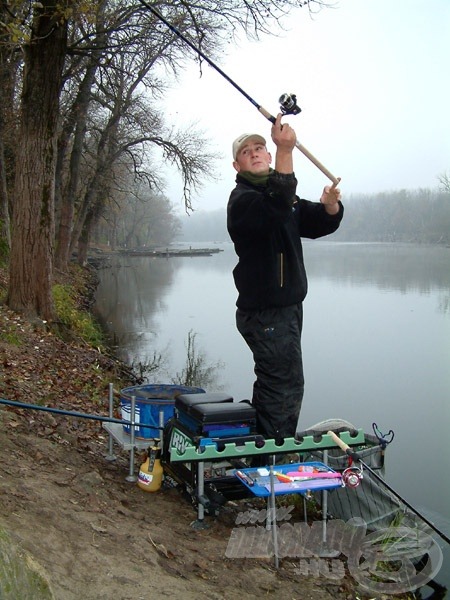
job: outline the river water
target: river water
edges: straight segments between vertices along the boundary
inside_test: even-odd
[[[396,491],[450,537],[450,447],[448,441],[450,422],[450,248],[443,247],[387,244],[350,244],[314,241],[303,244],[310,290],[304,304],[304,326],[302,342],[305,377],[305,393],[299,423],[300,431],[327,418],[342,418],[371,433],[374,421],[382,432],[394,431],[395,437],[386,454],[387,480]],[[99,270],[100,281],[96,299],[96,309],[118,346],[119,356],[130,364],[149,363],[155,353],[163,356],[163,366],[150,383],[169,383],[185,367],[187,336],[195,333],[195,348],[215,373],[216,381],[207,391],[224,390],[238,400],[252,397],[253,365],[250,353],[235,327],[236,292],[232,278],[235,256],[232,244],[221,244],[219,253],[206,257],[180,258],[114,257],[107,268]],[[444,552],[444,564],[437,580],[450,588],[450,554],[448,546],[437,537]]]

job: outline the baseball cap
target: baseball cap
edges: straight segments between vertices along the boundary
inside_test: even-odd
[[[251,140],[262,143],[262,144],[266,145],[266,140],[261,135],[254,133],[245,133],[239,136],[233,143],[232,148],[233,159],[236,160],[237,155],[241,148],[247,143]]]

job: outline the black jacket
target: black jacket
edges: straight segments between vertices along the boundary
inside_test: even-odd
[[[236,178],[236,186],[231,193],[227,209],[227,228],[240,261],[233,271],[234,280],[239,294],[236,305],[243,310],[252,310],[291,305],[303,301],[307,292],[307,279],[303,259],[301,237],[318,238],[332,233],[338,228],[343,215],[343,207],[340,203],[340,211],[335,215],[329,215],[321,203],[299,199],[295,194],[297,182],[294,174],[285,175],[272,170],[266,185],[254,185],[238,174]]]

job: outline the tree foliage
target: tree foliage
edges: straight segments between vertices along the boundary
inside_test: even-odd
[[[140,181],[120,193],[116,193],[114,204],[104,211],[94,231],[93,242],[99,245],[108,247],[114,250],[121,248],[137,248],[166,246],[170,244],[176,236],[180,228],[179,220],[173,212],[171,203],[165,196],[155,193]]]
[[[450,175],[446,172],[439,176],[440,188],[443,192],[445,192],[450,193]]]
[[[64,272],[75,250],[80,263],[85,262],[92,234],[102,220],[111,222],[111,213],[117,212],[127,188],[130,196],[137,185],[146,185],[152,194],[145,195],[145,207],[159,206],[158,215],[164,200],[164,182],[161,177],[161,167],[169,165],[180,173],[183,180],[185,208],[190,211],[192,196],[208,178],[214,177],[214,160],[205,135],[188,125],[184,131],[175,130],[166,122],[160,107],[168,77],[175,76],[189,60],[203,61],[187,52],[184,42],[149,10],[145,1],[127,0],[2,0],[0,4],[0,157],[0,233],[3,247],[10,248],[10,287],[7,300],[11,308],[52,319],[54,312],[51,289],[54,266]],[[316,0],[258,0],[254,2],[201,0],[200,2],[152,3],[185,36],[212,59],[217,57],[238,32],[254,38],[279,30],[285,17],[294,9],[304,6],[319,8],[326,3]],[[147,238],[161,229],[147,226]]]

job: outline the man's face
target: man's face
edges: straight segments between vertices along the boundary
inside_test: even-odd
[[[264,174],[268,173],[272,158],[270,153],[266,149],[265,145],[260,142],[252,141],[251,140],[243,146],[238,153],[234,162],[233,165],[237,172],[246,171],[255,174]]]

